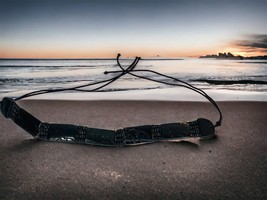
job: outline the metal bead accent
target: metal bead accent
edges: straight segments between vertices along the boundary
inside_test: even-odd
[[[8,116],[9,114],[9,116],[12,120],[16,120],[15,119],[18,114],[20,110],[19,106],[15,103],[13,103],[10,110]]]
[[[37,137],[42,140],[47,140],[48,138],[49,123],[40,123],[39,127],[38,128],[38,132]]]
[[[188,123],[190,130],[190,137],[200,137],[201,136],[200,133],[199,129],[200,129],[199,125],[197,121],[193,121],[195,122],[188,122]]]
[[[155,140],[160,141],[158,140],[163,140],[164,139],[161,134],[162,130],[161,132],[161,129],[159,125],[154,125],[151,129],[152,139]]]
[[[115,131],[114,137],[114,141],[116,146],[121,146],[125,145],[125,139],[126,135],[124,129],[119,129]]]
[[[87,127],[83,126],[78,126],[78,130],[76,135],[75,136],[75,141],[81,143],[85,143],[86,135],[87,131]]]

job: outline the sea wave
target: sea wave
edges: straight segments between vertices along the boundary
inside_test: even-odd
[[[204,79],[195,79],[190,81],[197,82],[203,82],[214,85],[226,85],[243,84],[251,84],[266,85],[267,83],[267,81],[255,80],[220,80]]]
[[[84,82],[91,82],[94,80],[88,79],[70,79],[62,77],[58,77],[60,78],[41,78],[6,78],[0,78],[0,85],[11,84],[20,84],[25,83],[30,84],[35,83],[45,84],[50,83],[67,83]],[[27,85],[29,86],[31,85]]]
[[[267,62],[265,61],[261,61],[257,62],[253,61],[248,61],[244,62],[238,62],[240,63],[253,64],[267,64]]]
[[[63,65],[65,66],[61,65],[0,65],[0,68],[40,68],[38,69],[43,68],[47,69],[54,68],[58,69],[67,68],[90,68],[92,69],[100,67],[110,67],[110,65]],[[114,66],[116,66],[115,64]]]

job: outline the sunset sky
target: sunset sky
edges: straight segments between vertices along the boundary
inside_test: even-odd
[[[113,57],[119,52],[125,56],[135,56],[150,57],[158,55],[165,57],[176,57],[197,56],[227,51],[245,56],[260,55],[267,55],[267,0],[181,0],[91,0],[8,0],[0,0],[0,58],[80,58]]]

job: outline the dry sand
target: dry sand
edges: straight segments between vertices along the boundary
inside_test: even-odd
[[[205,141],[201,141],[194,139],[169,143],[165,142],[133,147],[106,147],[37,141],[24,131],[1,115],[0,120],[0,199],[132,199],[267,199],[266,167],[267,102],[219,102],[224,117],[222,126],[217,129],[216,138]],[[23,108],[29,111],[43,121],[86,125],[94,127],[114,129],[128,126],[193,120],[203,116],[215,122],[218,116],[211,104],[200,102],[169,102],[125,101],[56,101],[26,100],[19,103]]]

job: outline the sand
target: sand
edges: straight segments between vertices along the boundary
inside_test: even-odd
[[[205,141],[200,141],[196,139],[185,140],[169,143],[165,142],[133,147],[98,147],[94,146],[37,141],[24,131],[1,115],[0,122],[0,199],[121,199],[267,199],[266,155],[267,145],[267,102],[219,102],[224,117],[222,126],[217,129],[216,138]],[[86,125],[94,127],[114,129],[127,126],[193,120],[202,116],[216,122],[218,116],[211,104],[200,102],[164,102],[142,101],[78,101],[26,100],[18,103],[24,108],[32,113],[43,121]]]

